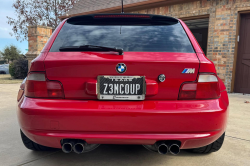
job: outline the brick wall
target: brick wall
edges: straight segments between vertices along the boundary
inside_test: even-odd
[[[198,1],[185,3],[155,8],[132,12],[132,13],[155,14],[165,15],[180,18],[209,14],[209,29],[208,40],[207,57],[214,62],[217,71],[219,76],[224,82],[227,88],[227,92],[231,92],[231,88],[234,60],[234,53],[236,36],[236,32],[237,16],[239,11],[250,10],[250,0],[200,0]]]

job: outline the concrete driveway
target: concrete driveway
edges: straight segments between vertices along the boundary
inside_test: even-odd
[[[19,88],[19,84],[0,84],[0,166],[11,165],[37,165],[35,166],[44,165],[62,165],[69,166],[67,165],[106,166],[126,166],[141,165],[145,166],[152,165],[156,166],[177,165],[204,165],[214,166],[219,165],[228,165],[232,166],[237,165],[241,166],[246,165],[250,165],[250,103],[244,103],[244,101],[250,101],[250,96],[246,96],[238,94],[230,94],[230,115],[224,145],[220,151],[206,155],[199,155],[186,152],[182,150],[180,154],[176,156],[168,155],[158,155],[160,154],[150,152],[139,145],[102,145],[95,150],[89,153],[78,155],[74,153],[64,154],[61,150],[52,152],[34,152],[26,149],[23,145],[20,137],[16,114],[16,100],[17,92]]]

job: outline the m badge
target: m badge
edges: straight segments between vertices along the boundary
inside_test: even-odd
[[[183,74],[194,74],[195,72],[195,68],[185,68],[182,73]]]

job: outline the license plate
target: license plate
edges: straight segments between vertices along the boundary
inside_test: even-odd
[[[97,85],[98,95],[98,99],[103,100],[144,100],[145,98],[145,77],[143,76],[98,76]]]

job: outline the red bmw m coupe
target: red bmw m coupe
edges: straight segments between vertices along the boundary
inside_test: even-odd
[[[18,94],[18,103],[17,114],[21,132],[21,137],[25,146],[32,150],[48,150],[54,148],[60,148],[66,153],[74,152],[79,154],[93,150],[101,144],[140,144],[149,150],[163,154],[178,154],[181,149],[188,149],[193,152],[200,153],[208,153],[218,151],[222,146],[225,134],[229,103],[226,89],[221,79],[217,76],[215,66],[205,55],[188,27],[180,20],[171,17],[155,15],[133,14],[98,14],[72,17],[61,22],[38,57],[32,61],[27,78],[23,81]]]

